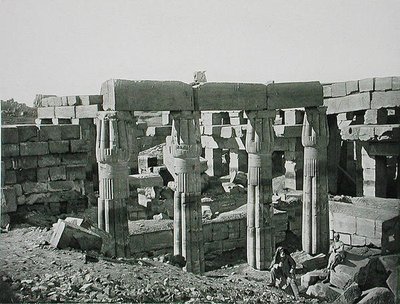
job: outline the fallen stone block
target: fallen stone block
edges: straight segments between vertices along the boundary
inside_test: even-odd
[[[354,282],[359,283],[359,281],[364,282],[365,274],[361,273],[360,276],[360,272],[363,267],[365,273],[365,269],[364,267],[368,265],[370,259],[348,253],[347,253],[343,264],[340,264],[335,267],[335,270],[330,272],[330,284],[339,288],[344,289],[349,286]]]
[[[331,287],[328,284],[318,283],[317,284],[309,286],[306,292],[307,295],[315,297],[320,299],[324,299],[328,301],[328,302],[332,302],[333,301],[340,296],[340,292]]]
[[[58,220],[57,226],[50,240],[50,246],[61,249],[69,247],[84,250],[89,250],[100,251],[102,246],[102,238],[95,233],[89,230],[71,223],[62,220]]]
[[[308,288],[308,287],[317,283],[318,281],[323,280],[327,277],[328,273],[327,271],[321,270],[315,270],[313,271],[307,272],[307,273],[301,276],[301,284],[304,288]]]
[[[317,255],[303,261],[302,263],[305,268],[309,271],[315,270],[316,269],[320,269],[326,267],[327,263],[327,258],[325,254],[323,253],[321,253]]]
[[[364,291],[361,295],[362,299],[358,302],[356,303],[361,304],[394,304],[394,296],[391,291],[387,288],[383,287],[377,287]]]
[[[347,288],[345,290],[333,303],[334,304],[348,304],[355,303],[357,299],[361,296],[361,291],[357,283],[353,283]]]
[[[400,270],[399,268],[400,266],[397,266],[389,276],[386,282],[387,285],[393,294],[395,298],[395,303],[399,303],[400,301],[400,285],[399,287],[400,281],[399,277],[400,275]]]

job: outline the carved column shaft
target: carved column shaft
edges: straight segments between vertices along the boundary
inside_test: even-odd
[[[97,121],[96,156],[98,162],[99,172],[99,188],[98,211],[98,227],[110,233],[113,238],[114,244],[113,252],[117,256],[124,257],[129,256],[128,242],[129,238],[128,223],[126,201],[129,195],[129,186],[128,181],[129,169],[128,164],[134,139],[131,135],[132,131],[135,128],[134,117],[128,112],[103,111],[105,112],[99,112]]]
[[[303,250],[311,254],[314,254],[327,251],[329,247],[329,231],[328,196],[327,167],[327,147],[329,134],[327,127],[326,108],[321,107],[319,108],[306,108],[306,112],[304,117],[302,135],[302,143],[304,147],[304,162],[303,207],[302,240]]]
[[[274,136],[273,123],[275,116],[275,111],[247,111],[248,121],[248,125],[246,139],[246,148],[248,155],[248,189],[247,212],[247,256],[248,264],[257,269],[268,269],[275,247],[271,208],[272,198],[272,156],[274,141]]]
[[[173,122],[171,138],[172,150],[172,155],[174,159],[175,182],[176,188],[174,198],[174,254],[182,254],[186,259],[186,271],[197,273],[204,273],[204,250],[202,226],[201,201],[200,156],[201,150],[199,120],[199,113],[190,111],[183,111],[179,112],[171,112]]]

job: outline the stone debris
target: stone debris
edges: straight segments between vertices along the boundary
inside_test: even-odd
[[[362,297],[358,304],[395,304],[394,297],[393,293],[387,288],[383,287],[376,287],[362,292],[361,297]]]

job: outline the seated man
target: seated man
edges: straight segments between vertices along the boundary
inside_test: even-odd
[[[324,281],[325,282],[329,282],[330,276],[330,271],[335,269],[335,268],[338,264],[342,263],[345,257],[344,242],[340,241],[340,237],[339,233],[334,233],[333,241],[330,247],[329,253],[330,253],[327,266],[328,276]]]
[[[296,263],[290,255],[286,248],[278,247],[276,251],[270,267],[271,271],[271,283],[268,284],[268,286],[276,286],[276,281],[279,280],[280,282],[279,286],[286,288],[290,283],[295,298],[298,298],[299,291],[295,282],[295,273]]]

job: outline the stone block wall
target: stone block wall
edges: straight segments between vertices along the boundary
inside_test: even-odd
[[[65,211],[68,206],[62,206],[93,192],[93,183],[87,179],[88,170],[87,165],[90,153],[87,141],[81,138],[81,129],[79,125],[43,125],[39,126],[33,125],[2,126],[2,177],[3,203],[2,213],[16,212],[18,206],[39,204],[43,204],[48,212],[55,214]]]
[[[330,225],[331,234],[336,231],[340,234],[340,238],[345,244],[353,246],[359,246],[372,245],[382,249],[382,253],[391,252],[400,252],[400,244],[399,240],[400,234],[400,202],[396,199],[389,199],[357,198],[353,198],[351,203],[347,202],[333,201],[329,201]]]

